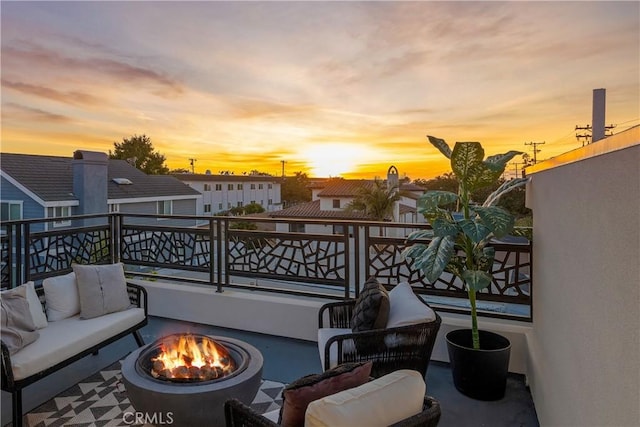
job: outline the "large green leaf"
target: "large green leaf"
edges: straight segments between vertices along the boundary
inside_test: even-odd
[[[426,191],[423,195],[419,197],[417,204],[421,213],[428,213],[433,212],[440,206],[448,205],[457,201],[458,199],[458,195],[454,193],[446,191],[434,190],[432,191]]]
[[[469,176],[478,173],[474,171],[478,166],[482,164],[484,155],[484,150],[479,142],[456,142],[451,157],[451,166],[454,173],[460,182],[464,184],[468,182]]]
[[[483,223],[465,219],[459,222],[459,227],[463,230],[464,234],[470,238],[474,243],[478,243],[484,239],[493,231],[486,227]]]
[[[500,238],[508,234],[513,229],[514,223],[514,217],[510,213],[499,207],[495,206],[491,206],[489,207],[473,207],[472,209],[480,218],[483,224],[491,230],[496,237]]]
[[[431,144],[435,146],[443,155],[449,159],[451,158],[452,152],[450,148],[446,142],[442,139],[428,135],[427,137]]]
[[[435,237],[430,243],[426,250],[421,253],[419,257],[414,258],[414,267],[422,270],[428,280],[432,283],[436,281],[440,276],[454,253],[454,240],[452,236],[445,236],[441,237]]]
[[[435,235],[440,237],[445,236],[456,236],[460,230],[456,222],[448,219],[442,218],[436,218],[431,224]]]
[[[409,247],[408,247],[402,252],[402,256],[406,259],[413,259],[415,264],[417,259],[421,259],[423,255],[427,248],[427,245],[423,244],[415,244]]]
[[[432,230],[416,230],[409,234],[407,238],[409,241],[421,239],[429,239],[433,237],[434,235],[434,231]]]
[[[462,273],[462,277],[468,288],[472,290],[479,291],[487,287],[491,284],[492,279],[491,275],[483,271],[475,270],[466,270]]]
[[[499,154],[487,157],[486,162],[491,163],[495,163],[500,165],[504,168],[511,159],[517,155],[525,154],[522,152],[513,150],[503,154]]]
[[[500,197],[506,194],[515,189],[524,185],[528,182],[530,178],[527,177],[523,178],[518,178],[512,179],[508,181],[503,182],[495,191],[490,194],[484,202],[482,206],[486,207],[494,205],[499,201]]]

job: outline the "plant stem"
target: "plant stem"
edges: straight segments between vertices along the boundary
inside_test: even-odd
[[[479,334],[477,318],[476,305],[476,291],[474,290],[468,289],[468,295],[471,307],[472,327],[472,340],[474,349],[479,349],[480,347]]]

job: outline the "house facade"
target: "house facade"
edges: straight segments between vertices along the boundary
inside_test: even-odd
[[[354,199],[362,188],[372,188],[375,184],[375,180],[333,178],[314,181],[310,186],[312,193],[312,201],[304,203],[269,214],[274,218],[321,219],[348,220],[372,220],[367,215],[361,212],[351,212],[345,209]],[[417,200],[426,190],[414,184],[408,183],[400,183],[397,169],[393,165],[388,170],[386,184],[397,187],[402,193],[401,199],[394,204],[393,221],[407,224],[424,223],[425,219],[417,213]],[[325,225],[301,224],[278,224],[279,231],[340,234],[344,231],[341,225],[329,226]],[[288,227],[287,231],[282,227]]]
[[[202,196],[198,192],[171,176],[161,175],[147,175],[123,160],[109,159],[105,153],[77,150],[72,157],[66,157],[0,153],[0,212],[2,221],[24,219],[51,218],[52,221],[39,226],[46,229],[70,227],[72,221],[64,218],[72,215],[93,214],[112,212],[141,214],[196,215],[198,202]],[[164,225],[172,225],[173,220],[164,218]]]
[[[262,175],[200,174],[191,174],[187,173],[171,175],[203,195],[197,206],[198,215],[211,216],[238,207],[242,207],[254,203],[261,205],[267,212],[273,212],[282,208],[281,195],[281,179],[277,177]]]

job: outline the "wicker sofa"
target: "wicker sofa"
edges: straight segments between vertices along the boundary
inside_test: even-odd
[[[47,322],[46,326],[37,330],[39,336],[37,340],[16,351],[10,351],[10,346],[3,340],[1,344],[1,389],[12,394],[13,426],[22,426],[22,390],[26,387],[54,372],[59,370],[88,355],[97,353],[99,349],[129,334],[133,335],[138,346],[145,344],[138,330],[147,324],[147,291],[138,285],[127,283],[126,290],[131,306],[121,311],[108,313],[98,317],[84,319],[78,314],[60,320]],[[44,313],[47,313],[47,304],[43,287],[34,288]]]
[[[283,425],[323,427],[363,426],[374,427],[386,426],[401,427],[419,426],[434,427],[438,424],[441,414],[440,404],[437,400],[424,394],[426,386],[420,372],[408,370],[399,370],[355,387],[346,389],[310,402],[305,410],[304,419],[293,420],[277,410],[261,415],[237,399],[232,399],[225,402],[225,418],[227,427],[278,427],[280,417]],[[284,391],[282,399],[286,399]],[[283,404],[286,410],[286,400]]]
[[[391,305],[389,319],[386,327],[370,330],[353,332],[351,322],[357,301],[352,299],[328,303],[320,307],[319,316],[318,345],[322,368],[326,370],[346,362],[373,361],[372,376],[376,378],[399,369],[411,369],[419,372],[425,377],[442,319],[425,301],[414,294],[412,289],[407,283],[397,285],[389,294]]]

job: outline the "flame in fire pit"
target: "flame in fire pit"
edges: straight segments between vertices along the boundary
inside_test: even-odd
[[[172,339],[163,341],[157,356],[150,359],[152,363],[151,375],[156,378],[192,381],[197,380],[205,381],[223,377],[233,372],[236,368],[235,362],[225,347],[206,336],[186,334],[172,337]]]

